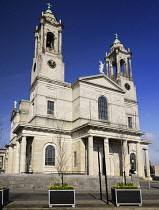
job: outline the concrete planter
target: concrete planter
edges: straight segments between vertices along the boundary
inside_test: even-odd
[[[0,205],[2,206],[8,203],[9,201],[9,188],[4,189],[0,190]]]
[[[112,200],[113,203],[116,204],[117,207],[121,205],[137,205],[142,206],[142,200],[141,189],[119,189],[111,188]]]
[[[49,190],[49,207],[56,206],[67,206],[65,205],[75,207],[75,190]]]

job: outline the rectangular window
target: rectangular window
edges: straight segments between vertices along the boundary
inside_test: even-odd
[[[74,155],[74,167],[78,166],[77,165],[77,152],[75,150]]]
[[[47,106],[47,114],[53,115],[54,113],[54,102],[52,101],[48,101]]]
[[[128,117],[128,128],[132,128],[132,117]]]

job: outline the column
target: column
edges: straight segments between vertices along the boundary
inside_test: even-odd
[[[88,175],[94,175],[93,164],[93,136],[89,136],[88,139]]]
[[[127,78],[128,76],[128,63],[126,58],[126,62],[124,68],[124,70]]]
[[[21,147],[21,151],[20,166],[20,173],[25,172],[26,172],[26,138],[24,135],[22,138]]]
[[[114,176],[114,166],[113,155],[111,153],[110,158],[110,167],[111,165],[110,170],[110,175]],[[109,174],[108,173],[108,175],[109,175]]]
[[[137,142],[137,169],[139,177],[142,177],[142,167],[144,167],[144,164],[142,162],[141,153],[141,149],[140,144],[141,143]]]
[[[113,67],[111,62],[109,62],[110,66],[109,64],[109,69],[110,79],[111,77],[114,73]]]
[[[57,32],[55,33],[54,34],[54,52],[57,53],[58,53],[59,48],[58,50],[59,46],[58,40],[59,42],[58,37],[59,39],[58,35],[59,37],[58,32]]]
[[[129,57],[129,65],[130,73],[130,77],[132,77],[132,70],[131,59]]]
[[[119,73],[120,75],[120,62],[118,54],[116,54],[116,59],[117,71],[117,78]]]
[[[110,166],[109,153],[109,140],[106,136],[104,139],[104,145],[105,159],[106,169],[107,175],[110,175]]]
[[[145,152],[142,148],[141,151],[141,159],[143,167],[142,168],[142,177],[145,178],[145,170],[144,166],[145,162],[145,153],[143,152]]]
[[[8,151],[8,171],[6,172],[11,173],[12,173],[12,162],[13,157],[13,153],[12,149],[13,151],[12,146],[9,146]]]
[[[59,40],[59,53],[62,53],[62,31],[60,31],[58,32]]]
[[[150,177],[150,169],[149,158],[148,149],[145,150],[145,155],[146,167],[147,177]]]
[[[44,35],[44,26],[42,22],[41,27],[41,51],[43,51],[43,48],[46,49],[46,40],[45,42],[46,38],[46,35]],[[45,36],[45,37],[44,38],[44,36]],[[44,39],[45,39],[45,40],[44,41]]]
[[[36,33],[35,38],[35,47],[34,54],[34,58],[36,58],[37,52],[37,44],[38,40],[37,42],[38,37]]]
[[[129,176],[129,167],[130,163],[128,155],[128,151],[127,140],[124,140],[123,143],[123,152],[122,157],[123,155],[122,159],[123,157],[123,165],[126,177],[127,176]]]
[[[106,61],[106,74],[108,78],[109,76],[109,72],[108,74],[109,70],[109,63],[110,62]]]
[[[16,172],[15,171],[15,163],[16,165],[15,161],[16,151],[16,147],[15,143],[12,147],[12,173]]]
[[[17,143],[16,146],[16,162],[15,165],[16,163],[15,168],[15,173],[19,173],[20,159],[20,142],[19,141],[15,142]]]

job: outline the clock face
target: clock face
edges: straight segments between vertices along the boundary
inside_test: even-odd
[[[56,66],[56,62],[52,60],[50,60],[46,63],[48,64],[50,68],[55,68]]]
[[[128,90],[130,90],[131,87],[130,86],[128,83],[125,83],[125,88]]]

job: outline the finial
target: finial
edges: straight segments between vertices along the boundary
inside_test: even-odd
[[[119,35],[116,33],[117,34],[113,34],[115,35],[115,39],[114,44],[121,43],[118,39]]]
[[[17,106],[17,102],[15,100],[14,103],[14,109],[18,108],[15,106]]]
[[[47,3],[45,4],[49,7],[48,8],[45,13],[49,13],[52,14],[51,7],[53,6],[49,3]]]

